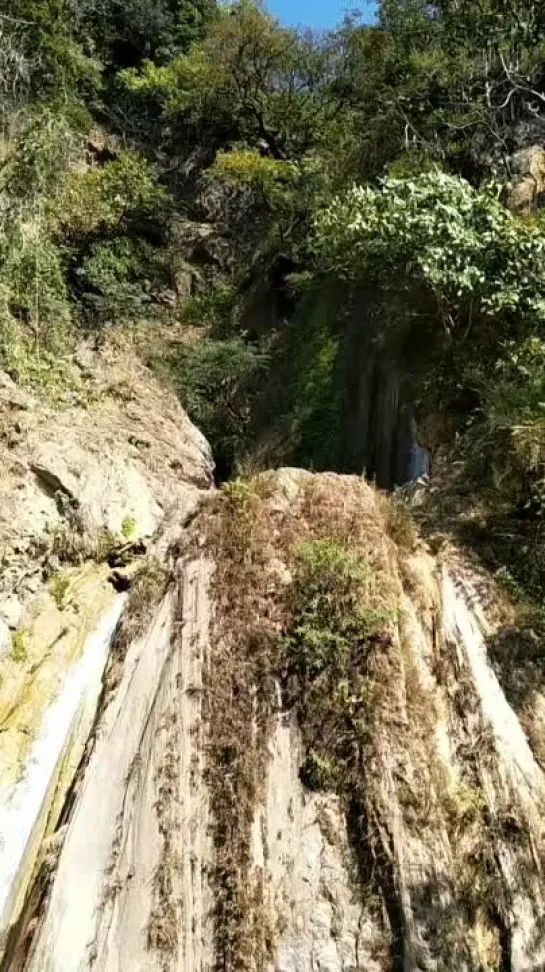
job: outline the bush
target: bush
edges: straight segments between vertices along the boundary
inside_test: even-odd
[[[26,662],[28,656],[27,641],[27,637],[26,632],[22,629],[18,629],[12,633],[11,640],[11,657],[13,661],[20,663]]]
[[[406,502],[399,496],[394,495],[386,497],[386,529],[390,537],[399,548],[412,552],[416,546],[417,540],[417,533],[415,524],[409,508]]]
[[[182,310],[182,322],[188,324],[213,329],[215,335],[222,335],[233,330],[233,319],[236,312],[237,294],[235,286],[229,283],[222,282],[211,288],[204,294],[189,300]]]
[[[300,770],[301,781],[311,789],[335,789],[341,796],[360,793],[363,785],[361,754],[370,750],[373,714],[387,688],[376,680],[378,673],[388,671],[391,642],[390,632],[394,615],[381,580],[372,570],[366,557],[345,538],[331,537],[300,542],[292,549],[292,580],[288,593],[288,605],[291,616],[283,637],[289,701],[296,706],[303,735],[305,757]]]
[[[221,478],[227,478],[240,455],[251,418],[251,402],[257,386],[259,376],[266,364],[266,357],[256,349],[246,344],[240,339],[233,338],[228,341],[205,339],[184,347],[166,362],[180,398],[189,415],[211,442],[215,453],[218,471]]]
[[[375,581],[366,558],[343,540],[324,539],[299,543],[293,550],[294,580],[292,592],[294,608],[289,644],[304,678],[312,678],[329,668],[340,677],[346,674],[354,648],[370,639],[388,623],[389,616],[382,606],[378,606],[374,595]]]
[[[55,214],[61,232],[70,236],[85,236],[98,230],[117,228],[131,217],[138,215],[153,218],[162,217],[168,204],[168,195],[159,184],[154,170],[143,157],[134,152],[120,152],[117,157],[102,168],[94,168],[83,172],[70,172],[55,208]]]
[[[387,286],[416,286],[426,289],[435,300],[438,319],[448,330],[469,324],[477,312],[489,318],[511,314],[536,322],[545,321],[545,238],[537,225],[519,222],[498,200],[492,190],[475,190],[465,180],[437,171],[423,173],[412,179],[385,178],[379,187],[355,186],[318,213],[315,222],[315,249],[319,263],[327,270],[354,279],[370,277]]]
[[[268,158],[256,151],[242,148],[238,150],[224,151],[218,153],[214,165],[206,172],[209,178],[226,182],[234,187],[250,189],[265,201],[273,209],[282,209],[293,202],[293,194],[299,180],[299,170],[292,162]]]
[[[0,285],[7,296],[6,302],[11,316],[29,327],[37,341],[53,350],[60,350],[66,342],[66,331],[70,324],[71,314],[60,251],[44,233],[40,222],[36,221],[10,236],[3,248],[3,261],[0,271]]]
[[[82,289],[80,300],[84,316],[91,325],[98,326],[113,322],[118,323],[135,321],[142,317],[149,308],[150,296],[145,289],[146,272],[143,265],[142,248],[137,242],[127,237],[116,237],[111,240],[102,241],[93,245],[89,254],[83,261],[77,277],[78,287]],[[150,283],[148,275],[148,290]]]
[[[70,586],[70,577],[68,573],[64,571],[57,571],[52,577],[50,583],[50,591],[54,601],[59,610],[63,610],[66,605],[66,599]]]
[[[0,210],[2,217],[0,228],[0,353],[4,367],[17,378],[39,384],[49,380],[51,367],[60,375],[62,367],[56,367],[70,343],[71,311],[66,283],[63,255],[53,236],[54,223],[51,210],[65,174],[77,151],[79,139],[63,116],[56,116],[47,110],[29,116],[0,171]]]

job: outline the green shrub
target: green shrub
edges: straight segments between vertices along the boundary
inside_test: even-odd
[[[499,201],[492,190],[477,190],[464,180],[436,170],[405,179],[385,178],[379,187],[355,186],[318,213],[315,222],[315,248],[319,263],[327,270],[355,279],[372,278],[388,286],[397,272],[396,287],[416,285],[426,289],[436,302],[438,325],[451,329],[471,324],[471,316],[479,313],[490,318],[513,313],[536,322],[545,321],[545,238],[537,225],[517,220]],[[536,267],[536,272],[528,274],[528,266]]]
[[[137,526],[137,522],[135,518],[131,516],[128,516],[123,519],[121,527],[121,531],[123,536],[126,541],[129,541],[134,534]]]
[[[62,115],[56,115],[47,109],[29,116],[0,171],[0,208],[3,217],[0,227],[0,354],[3,366],[17,379],[32,384],[55,386],[62,384],[62,360],[70,346],[71,310],[66,283],[64,257],[54,238],[53,208],[65,175],[80,145],[79,137]]]
[[[324,539],[301,542],[293,549],[294,577],[292,592],[294,607],[292,624],[288,641],[298,666],[305,677],[314,677],[328,667],[340,676],[345,675],[350,663],[353,648],[370,639],[388,624],[391,615],[376,603],[375,580],[365,557],[343,540]]]
[[[334,776],[330,760],[324,755],[311,750],[306,756],[300,769],[299,774],[301,781],[306,788],[312,791],[327,790],[330,786]]]
[[[295,680],[294,696],[302,730],[305,747],[305,756],[300,772],[302,782],[311,789],[336,789],[340,796],[359,789],[362,784],[358,754],[370,745],[370,727],[374,712],[387,688],[377,682],[377,670],[387,671],[391,643],[390,632],[394,614],[379,578],[371,568],[366,557],[344,538],[321,538],[298,543],[292,550],[292,581],[287,595],[291,616],[283,637],[286,670]]]
[[[272,209],[281,209],[292,203],[293,192],[301,174],[295,164],[289,161],[272,159],[262,155],[258,151],[243,149],[218,152],[214,165],[206,172],[209,178],[226,182],[236,187],[250,189],[265,200]]]
[[[45,234],[45,228],[39,220],[13,233],[0,250],[4,259],[0,271],[0,285],[7,294],[7,302],[11,316],[26,325],[39,344],[58,352],[65,345],[67,332],[71,322],[71,314],[61,255],[58,248]]]
[[[266,364],[266,356],[240,339],[223,340],[205,339],[182,347],[175,357],[168,359],[166,363],[177,392],[187,412],[212,444],[218,467],[222,473],[228,474],[232,471],[243,446],[251,417],[251,403],[257,387],[260,375]]]
[[[112,240],[102,241],[92,246],[89,255],[83,260],[78,277],[78,286],[82,291],[80,299],[84,316],[92,326],[100,326],[109,323],[135,322],[149,312],[150,296],[145,289],[146,270],[144,268],[141,251],[137,243],[127,237],[117,237]]]
[[[138,153],[124,151],[102,168],[95,168],[82,172],[71,172],[58,198],[55,213],[61,232],[68,234],[88,235],[100,229],[116,228],[135,213],[156,218],[162,216],[168,203],[168,195],[158,182],[155,170]]]
[[[396,544],[400,548],[410,551],[414,550],[417,540],[417,533],[415,524],[406,502],[398,496],[394,495],[386,497],[386,528],[389,535]]]
[[[182,323],[213,329],[215,335],[227,333],[233,329],[233,318],[236,312],[237,291],[233,284],[222,282],[211,288],[205,294],[193,298],[184,305],[182,312]]]

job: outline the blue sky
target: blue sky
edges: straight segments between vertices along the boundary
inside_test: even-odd
[[[314,0],[267,0],[266,6],[282,23],[292,26],[306,26],[319,29],[334,27],[343,17],[346,11],[354,12],[359,10],[366,15],[366,19],[372,20],[372,11],[374,4],[368,0]]]

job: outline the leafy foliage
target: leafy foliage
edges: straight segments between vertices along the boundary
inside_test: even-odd
[[[236,187],[247,187],[263,198],[271,208],[277,210],[289,206],[300,182],[300,172],[293,162],[271,158],[259,154],[256,150],[233,150],[229,152],[218,152],[214,163],[207,172],[209,178],[218,179]]]
[[[121,153],[103,168],[82,170],[75,166],[82,154],[82,135],[66,116],[47,108],[30,111],[19,137],[14,140],[0,175],[0,210],[4,216],[0,236],[0,349],[4,364],[13,375],[34,384],[48,384],[52,369],[60,375],[58,363],[70,349],[76,309],[75,297],[80,301],[82,283],[93,292],[85,307],[94,306],[94,323],[138,317],[146,301],[142,283],[144,260],[138,242],[127,236],[101,244],[90,240],[116,227],[128,231],[135,221],[160,221],[167,199],[148,164],[137,153]],[[73,280],[77,281],[75,294]]]
[[[133,152],[120,152],[113,161],[101,168],[92,168],[82,173],[70,173],[59,196],[56,214],[60,228],[66,234],[89,234],[99,229],[105,230],[122,225],[135,216],[144,217],[160,216],[168,197],[158,183],[155,173],[144,158]]]
[[[295,575],[293,590],[294,610],[289,643],[304,681],[311,680],[326,669],[335,671],[340,679],[346,673],[353,647],[364,642],[382,630],[388,619],[383,609],[376,608],[373,603],[374,578],[364,557],[345,542],[330,539],[301,542],[293,551]]]
[[[431,171],[412,179],[385,178],[378,188],[357,185],[332,202],[316,219],[316,247],[325,269],[355,278],[367,276],[387,282],[393,270],[401,272],[408,281],[424,286],[436,297],[440,314],[451,327],[467,322],[468,315],[475,309],[491,317],[512,311],[539,322],[545,318],[545,239],[537,226],[516,220],[497,199],[491,190],[477,191],[464,180],[439,171]]]
[[[120,78],[134,92],[158,94],[169,113],[193,125],[215,126],[231,140],[246,141],[254,145],[261,141],[274,160],[301,156],[313,143],[316,130],[331,110],[324,90],[321,98],[318,93],[324,84],[327,53],[311,38],[280,27],[271,17],[251,3],[242,2],[218,12],[202,42],[191,47],[187,54],[177,57],[164,68],[148,61],[140,73],[126,72]]]
[[[251,401],[257,377],[266,364],[264,355],[244,343],[240,338],[223,340],[204,339],[183,348],[170,363],[170,371],[177,391],[183,404],[190,416],[213,444],[220,475],[232,471],[237,459],[241,458],[246,434],[251,417]]]

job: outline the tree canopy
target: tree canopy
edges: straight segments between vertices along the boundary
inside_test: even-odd
[[[276,439],[304,443],[287,457],[342,467],[341,434],[356,320],[372,331],[372,350],[411,344],[415,407],[427,414],[448,413],[457,455],[491,498],[494,509],[541,518],[545,478],[543,368],[545,290],[545,228],[539,208],[520,219],[504,205],[517,149],[543,145],[545,129],[545,6],[536,0],[380,0],[373,25],[351,15],[329,33],[287,28],[252,0],[227,5],[202,0],[5,0],[0,15],[0,211],[0,351],[3,365],[20,381],[43,384],[83,331],[97,334],[116,326],[200,328],[200,345],[163,355],[182,398],[233,468],[252,438],[261,443],[264,423],[284,424]]]

